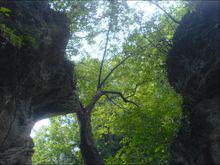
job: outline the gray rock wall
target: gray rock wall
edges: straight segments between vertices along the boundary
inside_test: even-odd
[[[65,57],[65,50],[69,35],[69,21],[65,15],[59,12],[56,12],[50,9],[46,1],[1,1],[0,6],[9,9],[8,16],[0,12],[0,102],[0,164],[27,164],[31,163],[31,157],[33,153],[33,143],[30,137],[30,133],[33,126],[36,121],[44,118],[62,114],[76,112],[78,108],[78,98],[76,92],[75,82],[73,76],[73,65]]]
[[[193,13],[188,13],[182,20],[175,34],[173,41],[174,44],[168,55],[167,64],[167,68],[169,80],[174,89],[183,96],[183,116],[180,130],[173,142],[170,149],[171,153],[171,159],[170,164],[175,165],[180,164],[187,165],[196,164],[201,165],[203,164],[220,165],[220,7],[220,1],[202,1],[197,4],[196,9]]]

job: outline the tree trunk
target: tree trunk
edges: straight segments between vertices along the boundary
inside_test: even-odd
[[[80,127],[80,146],[81,152],[84,162],[85,165],[100,165],[104,164],[102,159],[99,154],[97,149],[92,135],[91,118],[91,113],[84,111],[79,112],[81,113],[77,113],[77,115]]]

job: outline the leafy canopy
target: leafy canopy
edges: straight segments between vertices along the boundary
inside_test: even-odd
[[[103,67],[103,74],[102,79],[118,64],[129,55],[130,57],[109,76],[103,87],[106,90],[120,91],[126,97],[138,104],[138,107],[132,104],[124,103],[122,99],[114,95],[103,96],[96,105],[92,115],[92,125],[94,137],[98,148],[106,164],[168,164],[169,156],[168,147],[179,125],[181,102],[180,96],[176,94],[170,86],[168,82],[164,65],[167,53],[172,44],[172,37],[177,26],[167,15],[162,12],[156,12],[150,19],[142,20],[144,13],[135,9],[130,7],[128,3],[123,1],[52,1],[51,4],[54,9],[66,11],[72,21],[72,35],[67,48],[67,54],[71,59],[75,54],[80,56],[75,64],[75,69],[79,94],[81,100],[84,104],[88,104],[96,90],[101,60],[104,51],[106,51]],[[33,158],[33,163],[40,164],[44,163],[52,164],[67,163],[82,164],[82,159],[79,150],[79,131],[76,116],[73,114],[50,119],[50,125],[39,130],[34,138],[36,151]],[[164,8],[164,3],[159,3],[163,8],[179,21],[187,9],[184,2],[178,2],[173,5]],[[86,50],[83,45],[87,45],[92,50]]]

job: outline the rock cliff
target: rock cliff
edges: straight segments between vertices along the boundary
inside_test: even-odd
[[[167,66],[168,76],[171,84],[175,89],[178,92],[183,96],[183,116],[180,130],[177,136],[174,140],[171,146],[171,159],[170,164],[175,165],[179,164],[184,165],[205,164],[220,165],[220,7],[220,1],[203,1],[197,2],[195,11],[185,15],[176,31],[173,41],[173,46],[169,53],[167,61]]]
[[[33,126],[36,121],[44,118],[56,115],[70,113],[76,111],[78,106],[78,98],[76,92],[75,82],[73,76],[73,65],[65,57],[65,50],[69,35],[69,21],[63,13],[52,11],[46,1],[10,1],[1,1],[0,4],[0,89],[0,164],[27,164],[31,163],[31,157],[33,153],[33,143],[30,137],[30,133]]]

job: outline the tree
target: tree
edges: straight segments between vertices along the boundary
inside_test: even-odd
[[[166,53],[171,44],[170,40],[176,25],[172,22],[166,22],[167,18],[163,16],[155,16],[154,20],[148,22],[142,27],[143,23],[137,24],[138,28],[132,32],[122,46],[121,51],[115,46],[119,43],[114,44],[111,42],[116,40],[112,34],[119,31],[117,26],[123,22],[118,22],[115,11],[118,4],[111,2],[107,11],[110,11],[107,16],[107,28],[102,31],[105,35],[105,42],[103,48],[102,61],[88,58],[83,59],[79,64],[78,69],[78,75],[82,76],[82,80],[78,77],[79,90],[81,102],[81,106],[77,113],[77,117],[80,124],[80,147],[85,164],[103,164],[103,161],[100,157],[92,136],[91,115],[95,113],[100,118],[105,122],[107,118],[99,116],[105,111],[103,107],[97,105],[97,103],[105,103],[105,109],[117,109],[115,113],[120,113],[123,115],[114,121],[122,128],[120,132],[117,136],[113,134],[105,131],[101,134],[103,138],[110,137],[109,141],[117,137],[119,142],[123,143],[122,148],[116,148],[115,154],[116,158],[108,159],[117,161],[120,156],[122,161],[126,161],[128,157],[123,157],[124,153],[133,157],[127,162],[132,162],[135,156],[125,149],[129,147],[134,148],[139,148],[143,141],[149,142],[152,138],[156,134],[155,130],[164,122],[164,127],[168,130],[160,133],[168,138],[164,141],[160,139],[154,140],[164,144],[155,146],[151,146],[154,151],[163,155],[168,142],[173,134],[172,127],[170,126],[173,122],[173,118],[178,118],[180,111],[174,112],[179,108],[180,102],[172,92],[165,78],[165,71],[161,66],[163,65]],[[138,118],[142,115],[151,121],[148,128],[154,128],[154,131],[151,131],[151,139],[142,139],[141,143],[137,143],[140,133],[145,129],[141,126],[144,122],[137,123]],[[154,158],[152,153],[142,154],[145,151],[139,151],[138,158],[145,162],[157,161],[158,157]],[[130,127],[126,128],[129,122],[136,123],[140,129],[135,132],[136,137],[134,139],[129,133]],[[146,94],[139,91],[140,87],[150,91],[150,95],[146,95],[146,100],[152,98],[145,104],[140,104],[141,97]],[[172,112],[166,114],[162,109],[172,109]],[[164,103],[157,107],[158,102],[153,100],[159,100]],[[158,119],[158,125],[154,127],[152,124]],[[127,75],[123,80],[121,77],[122,75]],[[159,113],[155,112],[157,108],[160,109]],[[124,122],[116,121],[121,118]],[[137,13],[136,18],[142,16]],[[166,106],[169,102],[171,99],[173,102]],[[135,20],[130,20],[126,25]],[[103,130],[104,123],[100,126]],[[82,72],[86,72],[84,78]],[[126,135],[126,138],[122,138],[122,135]],[[130,103],[125,105],[121,102]],[[110,57],[106,55],[110,52]],[[142,76],[137,76],[138,72]],[[154,104],[149,107],[149,103]],[[164,157],[165,161],[167,161],[167,157]],[[133,71],[130,73],[128,68]],[[94,121],[94,127],[97,127],[95,123]],[[126,30],[121,27],[122,31]],[[84,69],[89,66],[88,70]],[[128,16],[132,16],[129,12]],[[144,109],[152,109],[150,111]],[[132,120],[127,121],[127,118]],[[146,157],[146,160],[141,158]],[[110,129],[108,125],[107,130]],[[99,138],[100,142],[103,140]],[[128,111],[126,115],[125,111]],[[111,114],[114,112],[108,112]]]
[[[36,131],[35,146],[35,150],[38,150],[33,158],[33,162],[37,164],[67,164],[71,163],[78,164],[82,164],[82,161],[81,156],[79,152],[79,139],[78,124],[73,124],[77,122],[77,118],[73,116],[69,114],[69,115],[59,117],[50,119],[50,125],[47,127],[42,127],[37,133]]]

